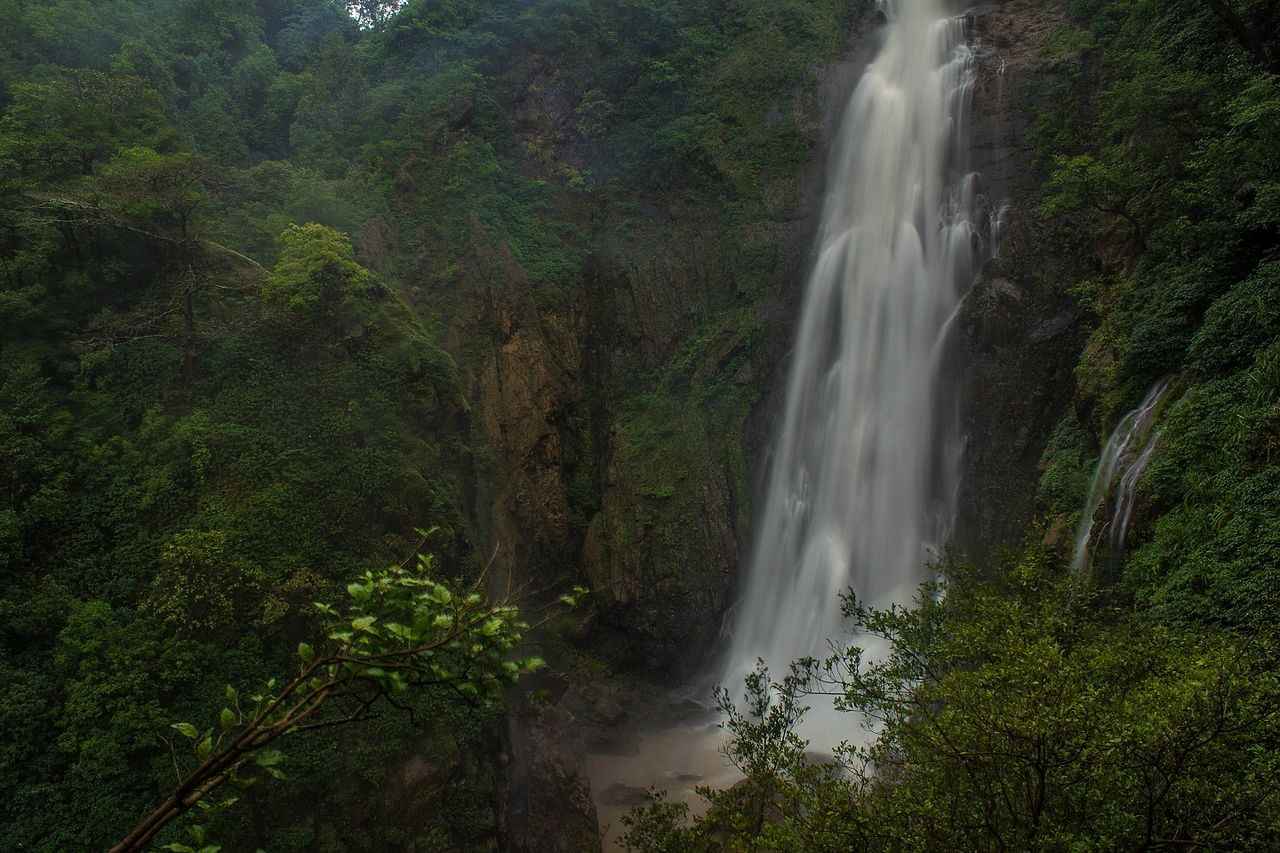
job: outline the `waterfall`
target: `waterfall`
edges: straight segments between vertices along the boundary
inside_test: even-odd
[[[1124,416],[1110,436],[1104,448],[1091,483],[1075,538],[1072,571],[1079,572],[1087,568],[1095,519],[1099,508],[1120,478],[1114,510],[1111,514],[1111,542],[1113,554],[1123,551],[1125,535],[1132,510],[1136,484],[1153,454],[1159,435],[1148,437],[1157,408],[1169,386],[1168,380],[1162,380],[1150,390],[1139,406]],[[1135,454],[1135,450],[1145,441],[1145,446]]]
[[[839,594],[849,588],[872,604],[908,603],[924,577],[929,558],[945,540],[954,513],[959,441],[941,373],[947,350],[943,341],[958,308],[961,289],[971,283],[981,241],[974,223],[978,176],[964,173],[968,113],[976,70],[963,19],[946,16],[944,0],[889,0],[882,5],[888,17],[884,43],[852,95],[836,143],[814,266],[808,281],[788,384],[784,418],[776,437],[762,513],[723,676],[724,683],[738,685],[760,657],[777,676],[796,658],[823,654],[842,633]]]
[[[1123,553],[1126,536],[1135,501],[1137,483],[1145,471],[1158,443],[1160,433],[1154,433],[1145,447],[1122,476],[1118,487],[1110,524],[1109,538],[1111,553],[1116,556]]]

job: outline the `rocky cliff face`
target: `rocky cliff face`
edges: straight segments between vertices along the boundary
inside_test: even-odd
[[[507,249],[477,240],[449,298],[448,347],[458,360],[469,395],[477,459],[471,512],[483,554],[494,553],[495,577],[538,590],[582,581],[593,590],[591,610],[549,633],[547,653],[560,673],[547,676],[538,704],[517,699],[499,762],[498,815],[502,845],[510,850],[565,851],[596,847],[594,808],[579,775],[582,755],[643,716],[644,678],[688,675],[705,661],[731,597],[751,524],[752,468],[769,439],[770,390],[781,385],[795,306],[808,262],[825,160],[825,143],[861,59],[859,32],[853,33],[848,58],[823,71],[821,91],[794,91],[773,110],[802,125],[814,144],[811,166],[800,174],[773,178],[762,188],[768,203],[749,218],[660,199],[629,200],[630,211],[590,206],[566,196],[560,213],[579,220],[591,252],[581,281],[561,294],[538,293]],[[530,169],[582,162],[569,99],[558,98],[556,71],[535,59],[523,66],[525,96],[518,110],[531,147],[545,152]]]
[[[794,121],[813,142],[812,165],[800,174],[768,178],[762,208],[746,218],[668,198],[584,203],[566,195],[561,213],[580,221],[591,255],[581,282],[552,299],[536,292],[506,249],[478,244],[462,276],[447,338],[470,390],[473,423],[483,449],[472,515],[503,576],[540,586],[579,580],[592,587],[595,610],[580,640],[615,666],[654,674],[697,667],[728,603],[751,520],[752,468],[766,441],[769,404],[758,405],[779,382],[813,233],[827,137],[862,59],[863,33],[876,24],[872,15],[860,17],[846,59],[822,71],[820,90],[791,92],[774,107],[779,120]],[[582,164],[581,142],[574,134],[573,100],[559,97],[556,71],[534,57],[521,67],[524,95],[517,107],[534,171]]]
[[[1075,261],[1058,250],[1058,236],[1046,231],[1035,215],[1036,196],[1041,179],[1030,136],[1038,106],[1039,79],[1050,70],[1046,49],[1052,33],[1066,21],[1056,0],[1008,0],[976,7],[970,14],[980,67],[974,102],[972,164],[990,204],[995,257],[986,265],[966,300],[962,316],[961,394],[965,450],[956,541],[963,553],[980,562],[1004,545],[1017,545],[1034,510],[1039,461],[1049,434],[1072,400],[1074,362],[1084,339],[1070,300],[1060,291],[1061,270]]]

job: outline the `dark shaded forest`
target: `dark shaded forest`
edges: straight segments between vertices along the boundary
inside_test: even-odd
[[[0,81],[1,302],[0,531],[4,756],[1,848],[104,849],[174,783],[169,724],[216,712],[227,684],[256,685],[287,669],[295,646],[315,629],[309,602],[332,599],[358,571],[413,555],[419,526],[437,528],[428,545],[452,577],[469,578],[484,566],[472,492],[494,464],[457,361],[476,361],[502,331],[458,331],[457,314],[494,309],[493,290],[518,290],[519,304],[550,312],[578,304],[593,282],[590,259],[645,227],[656,242],[694,218],[724,223],[733,245],[702,248],[738,270],[731,285],[693,299],[705,320],[744,305],[771,265],[772,246],[748,237],[795,200],[794,174],[810,154],[814,131],[755,97],[762,89],[804,99],[815,63],[837,54],[853,11],[838,3],[422,2],[368,5],[357,19],[341,2],[6,2]],[[291,784],[252,793],[217,828],[227,849],[381,849],[414,842],[441,849],[486,849],[494,833],[497,713],[424,694],[415,726],[403,715],[385,715],[354,734],[318,735],[287,753]],[[404,818],[413,801],[370,808],[393,765],[412,749],[448,757],[449,783],[424,817]],[[674,347],[622,370],[598,396],[636,395]],[[598,511],[600,493],[585,462],[570,484],[574,514]],[[730,384],[718,405],[740,424],[748,401]],[[540,587],[577,580],[567,564]],[[564,414],[588,423],[590,404]]]
[[[376,567],[418,565],[441,582],[431,619],[458,589],[522,588],[529,610],[585,586],[533,632],[509,610],[471,654],[524,676],[548,662],[551,673],[504,694],[521,709],[552,701],[545,686],[664,678],[716,634],[751,523],[753,479],[793,291],[805,268],[814,164],[822,159],[834,65],[874,36],[879,16],[862,0],[417,0],[347,4],[330,0],[0,0],[0,609],[0,850],[106,850],[173,790],[192,746],[175,722],[204,730],[226,704],[298,669],[299,643],[351,644],[312,603],[356,600],[348,621],[378,613],[348,586]],[[1280,6],[1268,0],[1012,0],[1002,5],[1051,24],[1012,109],[1027,115],[1026,161],[1006,246],[977,283],[967,326],[980,338],[1018,310],[1065,311],[1067,403],[1025,441],[1035,478],[1012,539],[948,557],[916,607],[880,612],[848,599],[849,622],[892,643],[883,662],[847,654],[760,676],[748,707],[726,702],[729,756],[746,777],[696,818],[659,796],[628,823],[630,845],[641,851],[1270,850],[1280,846],[1280,143]],[[449,677],[408,692],[380,673],[400,708],[282,742],[262,781],[198,823],[178,819],[155,842],[176,850],[366,851],[527,849],[510,834],[505,695],[460,696]],[[1124,548],[1097,544],[1088,572],[1070,572],[1071,547],[1107,437],[1158,381],[1166,381]],[[806,705],[836,697],[842,709],[881,721],[881,740],[816,765],[793,730]],[[981,345],[1013,362],[1030,351],[1008,335]],[[1023,308],[1007,306],[993,282],[1014,282]]]

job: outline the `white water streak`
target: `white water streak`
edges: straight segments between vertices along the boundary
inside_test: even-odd
[[[1105,445],[1092,481],[1075,538],[1072,571],[1079,572],[1087,568],[1090,559],[1092,534],[1098,509],[1111,491],[1118,476],[1121,477],[1116,509],[1113,513],[1112,530],[1113,544],[1122,550],[1137,481],[1144,470],[1154,450],[1158,436],[1151,439],[1135,460],[1132,454],[1148,435],[1158,406],[1169,386],[1167,379],[1158,383],[1152,388],[1139,406],[1122,418]],[[1118,538],[1115,523],[1120,522]]]
[[[839,595],[851,586],[864,601],[878,605],[909,602],[925,576],[926,564],[947,535],[954,512],[958,441],[953,417],[940,404],[940,349],[961,292],[972,280],[979,240],[973,224],[978,178],[959,169],[967,150],[967,122],[976,70],[963,19],[945,16],[943,0],[907,0],[882,4],[889,17],[885,44],[852,96],[836,146],[836,168],[827,192],[817,261],[809,278],[788,387],[785,416],[776,444],[765,505],[724,676],[725,684],[737,684],[761,657],[779,677],[793,659],[828,652],[827,640],[842,635]],[[819,745],[829,739],[820,722],[805,731]]]
[[[1159,440],[1159,433],[1154,433],[1145,447],[1122,476],[1117,491],[1111,521],[1109,534],[1110,550],[1113,555],[1119,555],[1123,553],[1128,529],[1136,499],[1136,486],[1153,455]]]

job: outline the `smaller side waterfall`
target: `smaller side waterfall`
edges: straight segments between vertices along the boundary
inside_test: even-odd
[[[1122,476],[1116,492],[1116,496],[1110,522],[1109,541],[1112,554],[1119,554],[1123,552],[1127,532],[1135,501],[1136,487],[1156,448],[1160,435],[1157,431],[1151,436],[1146,445]]]
[[[1129,521],[1132,513],[1137,483],[1153,455],[1160,434],[1151,432],[1157,408],[1168,390],[1170,380],[1162,380],[1151,389],[1139,406],[1122,418],[1105,445],[1090,487],[1074,542],[1072,572],[1079,572],[1088,567],[1096,516],[1101,505],[1115,488],[1116,495],[1111,514],[1109,542],[1113,553],[1122,552]]]

